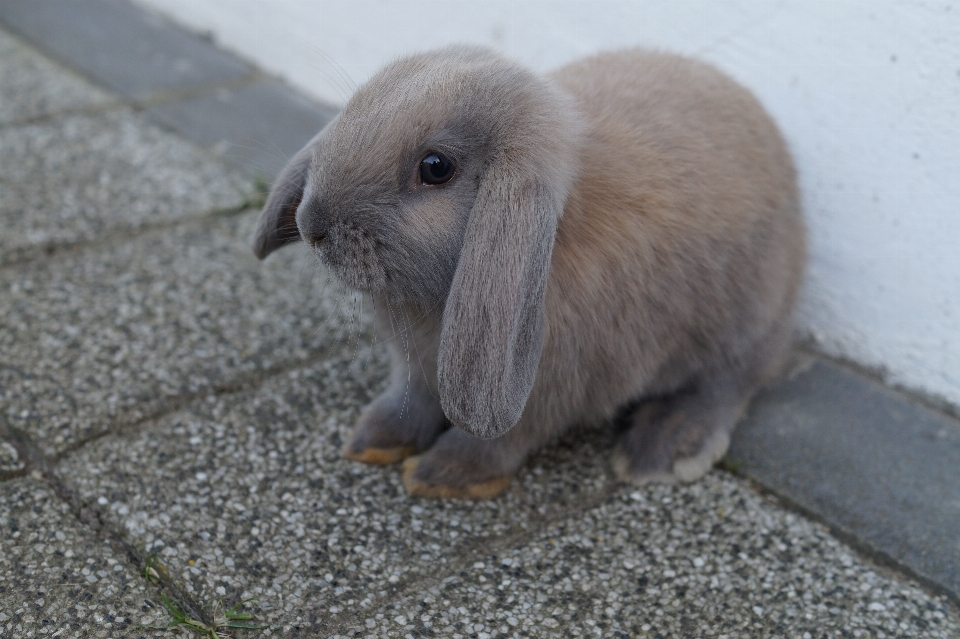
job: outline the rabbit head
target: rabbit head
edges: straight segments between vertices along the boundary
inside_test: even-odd
[[[496,437],[511,428],[519,419],[534,382],[543,344],[545,293],[556,229],[571,185],[578,170],[579,119],[567,97],[547,80],[482,48],[452,47],[400,60],[385,68],[357,91],[340,114],[289,163],[275,183],[260,218],[254,249],[261,259],[285,243],[302,238],[346,285],[376,296],[429,309],[442,304],[443,314],[438,352],[438,385],[443,411],[452,423],[479,437]]]

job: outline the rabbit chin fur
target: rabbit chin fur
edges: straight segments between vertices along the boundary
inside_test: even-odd
[[[544,78],[481,47],[451,47],[398,60],[361,87],[338,116],[292,160],[273,185],[256,234],[255,251],[261,258],[289,241],[305,239],[340,279],[373,297],[379,333],[392,336],[390,387],[363,412],[344,454],[367,462],[392,463],[407,457],[405,483],[412,493],[445,497],[487,497],[504,488],[530,453],[574,424],[598,424],[619,415],[624,428],[614,457],[617,474],[630,481],[694,480],[725,452],[730,434],[754,390],[777,371],[791,336],[791,311],[803,271],[805,243],[794,168],[783,139],[761,106],[746,90],[710,66],[678,56],[634,50],[602,54],[568,65]],[[419,163],[430,152],[443,153],[458,167],[452,180],[438,187],[419,180]]]

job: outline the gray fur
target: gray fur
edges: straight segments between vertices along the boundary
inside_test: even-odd
[[[274,187],[279,194],[304,193],[295,217],[299,231],[340,278],[374,298],[380,330],[392,335],[392,385],[363,415],[346,453],[401,446],[424,453],[408,466],[406,482],[410,492],[438,496],[489,495],[475,488],[513,474],[531,452],[572,425],[607,421],[626,405],[634,405],[614,463],[626,480],[695,479],[723,452],[740,412],[757,387],[776,372],[789,341],[791,311],[803,270],[805,240],[792,161],[775,126],[752,95],[710,66],[679,57],[636,50],[594,56],[542,78],[482,48],[452,47],[396,61],[371,79]],[[429,150],[441,150],[460,164],[456,177],[443,187],[425,187],[416,180],[418,162]],[[255,245],[261,257],[276,248],[281,216],[267,203]],[[311,158],[306,176],[301,169],[305,153]]]
[[[437,396],[436,384],[437,341],[434,336],[439,332],[440,311],[412,316],[407,308],[388,304],[384,299],[375,307],[375,321],[377,337],[386,339],[391,359],[391,373],[387,390],[374,400],[360,416],[354,436],[347,451],[358,454],[369,448],[390,449],[409,447],[415,450],[426,450],[447,427],[446,419]]]
[[[444,310],[438,360],[439,393],[445,414],[453,424],[476,436],[487,438],[503,435],[519,421],[536,376],[543,345],[544,301],[554,238],[563,202],[523,161],[514,160],[488,169],[471,214],[461,255]]]

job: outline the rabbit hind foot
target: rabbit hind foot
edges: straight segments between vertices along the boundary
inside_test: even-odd
[[[727,452],[731,433],[746,406],[746,397],[717,397],[705,394],[684,393],[670,398],[654,400],[641,405],[629,418],[629,426],[623,434],[611,460],[614,472],[621,481],[640,485],[650,483],[692,482],[701,478]]]
[[[637,485],[642,485],[650,483],[691,483],[703,477],[717,461],[723,457],[729,445],[730,437],[725,433],[716,433],[698,454],[688,457],[674,460],[671,469],[661,469],[634,467],[628,454],[620,447],[614,454],[611,463],[615,474],[620,481]]]

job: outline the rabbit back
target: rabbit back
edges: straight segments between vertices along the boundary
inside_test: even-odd
[[[551,76],[573,99],[585,125],[579,171],[558,226],[546,296],[544,350],[527,409],[541,415],[541,423],[593,422],[611,417],[625,402],[671,393],[704,377],[751,369],[730,383],[755,386],[775,372],[790,334],[790,315],[803,270],[805,243],[794,167],[785,143],[772,120],[748,91],[711,66],[678,56],[634,50],[596,56],[564,67]]]

